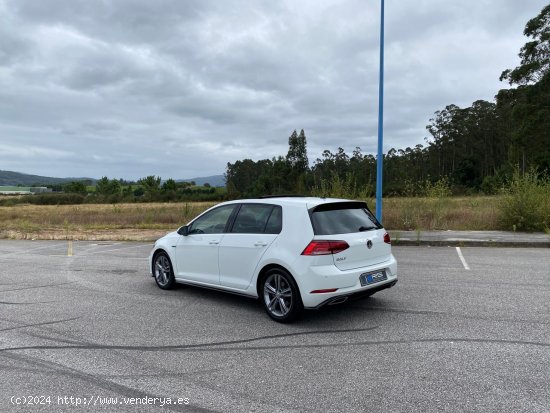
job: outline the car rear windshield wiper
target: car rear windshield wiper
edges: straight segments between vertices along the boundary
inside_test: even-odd
[[[376,228],[374,227],[370,227],[363,226],[359,227],[358,231],[362,232],[372,230]]]

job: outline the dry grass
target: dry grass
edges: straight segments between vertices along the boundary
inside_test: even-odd
[[[139,240],[153,240],[185,223],[213,204],[205,202],[182,203],[117,204],[113,205],[97,204],[48,206],[28,205],[19,205],[7,207],[0,207],[0,237],[20,239]],[[388,198],[384,200],[383,223],[387,229],[420,230],[492,230],[499,229],[497,221],[498,207],[501,197],[476,197],[428,198]],[[374,200],[368,200],[368,205],[374,208]]]
[[[167,203],[121,204],[108,205],[103,204],[63,205],[56,206],[20,205],[6,207],[0,207],[0,237],[22,239],[112,239],[135,240],[151,240],[187,222],[214,203],[196,202],[194,203]]]
[[[388,198],[384,200],[383,209],[383,223],[386,228],[398,230],[500,230],[498,222],[499,204],[502,200],[502,196],[471,196],[464,197],[422,198],[418,197],[404,198]],[[369,206],[374,206],[374,201],[368,201]]]

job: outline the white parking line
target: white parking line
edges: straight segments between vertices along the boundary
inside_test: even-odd
[[[80,245],[82,248],[86,247],[88,248],[81,251],[85,254],[91,253],[90,251],[102,250],[100,249],[103,248],[118,245],[122,243],[118,242],[114,242],[112,243],[105,244],[95,243],[83,243]],[[79,253],[79,255],[83,255],[81,254]]]
[[[87,252],[83,254],[80,254],[80,256],[88,256],[98,254],[109,253],[115,251],[125,250],[129,249],[145,247],[151,248],[155,244],[149,243],[151,244],[143,244],[114,248],[101,250],[99,251],[95,250],[91,252]]]
[[[456,247],[456,250],[461,261],[465,269],[466,270],[470,270],[470,268],[467,263],[461,251],[460,247]]]
[[[2,254],[0,254],[0,257],[4,257],[12,255],[19,255],[31,253],[35,251],[51,248],[54,248],[60,246],[62,246],[66,243],[64,242],[60,243],[57,243],[53,244],[43,245],[39,247],[27,249],[22,251],[14,251]]]

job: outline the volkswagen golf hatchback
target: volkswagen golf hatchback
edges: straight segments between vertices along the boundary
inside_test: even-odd
[[[369,296],[380,290],[394,286],[397,281],[397,265],[391,250],[390,237],[363,202],[338,199],[303,197],[268,197],[257,199],[240,200],[221,203],[205,211],[186,225],[158,240],[155,244],[149,258],[152,275],[160,289],[169,289],[180,283],[220,290],[260,298],[270,318],[280,322],[289,322],[296,318],[304,308],[311,309],[342,303],[353,297]]]

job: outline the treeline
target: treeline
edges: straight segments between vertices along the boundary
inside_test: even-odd
[[[42,205],[49,205],[95,203],[148,202],[206,201],[219,201],[225,199],[225,188],[215,188],[206,183],[202,186],[196,186],[194,181],[186,182],[177,182],[172,179],[168,179],[163,182],[159,176],[147,176],[135,182],[127,181],[120,179],[111,179],[104,177],[98,180],[95,185],[86,185],[90,182],[82,181],[75,181],[64,184],[56,184],[52,186],[53,192],[30,195],[19,197],[12,197],[0,200],[0,205],[11,205],[23,203]]]
[[[442,182],[450,187],[454,193],[496,193],[512,176],[516,167],[523,173],[532,169],[544,174],[550,174],[550,23],[550,4],[526,24],[524,34],[532,39],[520,49],[521,64],[514,69],[505,70],[500,78],[518,87],[498,91],[495,102],[480,100],[465,108],[450,105],[435,113],[426,128],[430,136],[426,138],[426,144],[402,149],[390,149],[384,156],[384,195],[418,195],[431,186]],[[298,135],[295,130],[289,138],[289,149],[287,155],[258,161],[247,159],[227,164],[226,177],[229,196],[236,197],[283,193],[344,194],[351,196],[368,196],[374,193],[376,174],[376,157],[362,153],[358,146],[349,154],[341,147],[334,153],[327,150],[309,167],[304,130]]]

